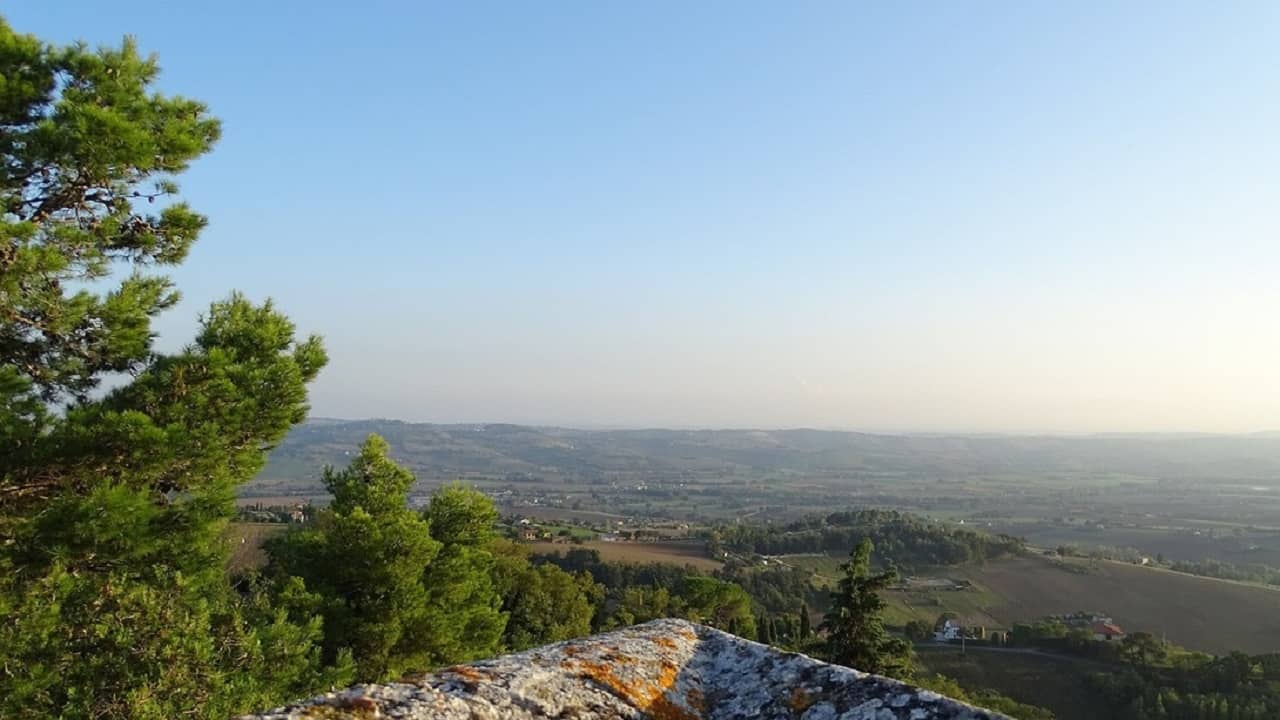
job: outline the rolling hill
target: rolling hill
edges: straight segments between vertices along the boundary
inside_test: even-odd
[[[394,455],[422,477],[439,478],[470,475],[504,476],[518,473],[589,481],[607,474],[671,476],[738,472],[959,478],[987,474],[1065,475],[1090,474],[1152,479],[1242,482],[1266,485],[1280,484],[1280,438],[1267,436],[1171,435],[1010,436],[887,435],[805,429],[775,430],[587,430],[502,424],[446,425],[380,420],[341,421],[319,419],[296,428],[272,453],[261,479],[315,480],[324,464],[343,464],[369,433],[378,433],[390,441]]]

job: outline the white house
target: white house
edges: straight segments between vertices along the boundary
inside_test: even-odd
[[[945,642],[962,639],[963,631],[962,625],[950,619],[945,619],[943,624],[935,629],[934,636],[934,640],[938,642]]]

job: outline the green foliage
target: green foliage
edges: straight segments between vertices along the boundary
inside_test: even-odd
[[[493,528],[497,513],[491,500],[479,491],[455,484],[436,490],[423,514],[431,529],[431,535],[442,544],[441,553],[426,569],[422,580],[428,594],[425,634],[417,636],[416,642],[427,651],[435,664],[457,663],[494,654],[499,646],[507,619],[501,610],[502,598],[494,583]]]
[[[723,547],[740,552],[751,552],[770,555],[791,553],[844,552],[866,539],[871,540],[881,559],[904,565],[949,565],[995,558],[1020,552],[1025,548],[1020,540],[1005,535],[992,535],[930,522],[911,514],[891,510],[867,509],[811,517],[785,525],[738,523],[719,527],[709,533],[708,541],[714,543],[717,550]]]
[[[501,643],[506,650],[521,650],[540,645],[590,634],[597,604],[603,599],[603,588],[594,582],[588,572],[569,573],[552,564],[531,565],[517,545],[503,541],[495,555],[495,583],[503,599],[502,609],[508,616]]]
[[[1280,673],[1276,672],[1276,655],[1248,656],[1240,652],[1217,658],[1184,654],[1174,655],[1168,646],[1162,648],[1167,665],[1152,657],[1151,640],[1141,639],[1122,653],[1132,665],[1128,671],[1092,674],[1089,679],[1093,689],[1103,697],[1112,711],[1109,718],[1130,720],[1259,720],[1280,716]]]
[[[728,580],[699,574],[695,568],[653,563],[647,564],[604,562],[596,550],[572,549],[562,556],[557,554],[534,557],[535,562],[555,564],[568,571],[588,573],[603,586],[605,593],[597,611],[594,629],[604,629],[635,624],[662,617],[681,617],[753,639],[757,637],[756,614],[758,604],[744,587]]]
[[[455,483],[444,487],[435,492],[426,511],[426,516],[431,525],[433,537],[446,544],[465,544],[477,547],[487,545],[494,536],[494,526],[498,519],[498,513],[491,500],[482,493],[459,483]]]
[[[757,633],[757,640],[764,644],[770,645],[774,644],[775,638],[773,630],[773,623],[766,617],[761,617],[756,619]]]
[[[296,340],[293,325],[269,304],[256,306],[237,294],[209,308],[193,344],[172,356],[153,353],[150,320],[179,299],[169,280],[144,270],[181,262],[206,221],[177,201],[146,207],[178,191],[171,177],[209,149],[218,136],[218,123],[199,102],[153,92],[158,66],[127,40],[118,48],[55,47],[13,31],[0,22],[0,382],[0,568],[0,716],[126,718],[223,717],[285,700],[345,678],[341,657],[326,671],[314,646],[321,629],[299,585],[276,590],[252,583],[235,590],[223,571],[228,551],[221,539],[235,488],[263,468],[265,451],[306,415],[306,385],[326,362],[318,339]],[[94,392],[109,373],[133,376],[107,393]]]
[[[745,637],[756,637],[756,629],[751,597],[737,584],[703,576],[687,576],[683,582],[680,594],[686,605],[686,618]]]
[[[928,639],[932,636],[935,625],[922,620],[911,620],[906,623],[903,629],[904,634],[909,640],[916,641],[923,641]]]
[[[1164,661],[1168,653],[1168,649],[1165,643],[1150,633],[1138,631],[1128,634],[1120,642],[1120,654],[1123,659],[1135,665],[1147,666]]]
[[[891,570],[877,574],[871,573],[872,542],[865,539],[851,552],[849,561],[841,566],[844,573],[831,597],[831,607],[819,629],[827,632],[825,650],[828,660],[866,672],[909,678],[912,672],[912,660],[910,646],[904,640],[891,636],[885,628],[882,615],[886,605],[879,593],[897,580],[897,571]]]
[[[1211,559],[1197,561],[1176,561],[1169,564],[1170,568],[1178,572],[1239,581],[1254,582],[1280,586],[1280,569],[1258,563],[1242,564],[1238,565]],[[1158,556],[1157,563],[1163,563],[1163,556]]]
[[[20,403],[35,396],[47,402],[87,396],[105,372],[134,370],[145,366],[151,346],[150,319],[179,299],[166,278],[136,274],[124,279],[110,292],[99,296],[86,289],[67,294],[67,287],[107,278],[118,260],[138,266],[180,263],[206,222],[183,203],[170,204],[157,212],[143,212],[136,204],[176,193],[171,177],[210,149],[219,136],[219,124],[201,103],[179,97],[165,97],[149,90],[160,70],[154,59],[142,57],[130,39],[117,48],[52,47],[30,36],[17,35],[0,19],[0,125],[0,297],[0,344],[7,403]],[[27,404],[31,420],[44,413]]]
[[[345,471],[325,470],[324,482],[335,499],[311,525],[291,531],[267,546],[275,575],[300,577],[322,598],[321,609],[325,619],[325,659],[334,662],[345,649],[351,651],[360,680],[377,680],[490,654],[496,649],[506,621],[493,580],[492,522],[496,515],[491,502],[478,492],[454,485],[438,491],[421,515],[408,508],[406,495],[415,478],[387,456],[388,446],[379,436],[371,436]]]
[[[799,618],[798,639],[803,641],[811,637],[812,633],[809,607],[807,603],[802,602],[799,614]]]
[[[664,586],[635,585],[618,588],[611,588],[607,594],[608,604],[613,610],[603,622],[604,629],[631,625],[665,617],[687,617],[688,613],[684,600],[678,594],[674,594]]]
[[[1019,702],[992,690],[986,689],[971,691],[965,688],[953,679],[941,674],[931,674],[913,680],[917,685],[954,699],[969,703],[1007,715],[1018,720],[1055,720],[1054,713],[1044,708]]]
[[[1011,644],[1020,645],[1031,645],[1046,640],[1062,639],[1068,637],[1068,627],[1058,620],[1049,620],[1030,623],[1015,623],[1009,633]]]

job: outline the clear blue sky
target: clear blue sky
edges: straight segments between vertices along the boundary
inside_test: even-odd
[[[183,179],[184,196],[213,222],[177,279],[187,300],[159,324],[169,347],[191,338],[196,313],[234,288],[276,300],[305,330],[324,334],[334,361],[312,391],[315,415],[449,421],[512,421],[583,425],[794,426],[966,431],[1255,430],[1280,426],[1280,4],[1272,2],[995,3],[709,2],[113,2],[48,0],[7,4],[3,12],[15,28],[58,41],[116,42],[127,32],[161,57],[164,90],[204,99],[226,123],[223,142]]]

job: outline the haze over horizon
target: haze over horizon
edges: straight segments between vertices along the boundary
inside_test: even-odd
[[[307,423],[375,423],[386,422],[447,427],[452,426],[492,426],[501,425],[592,432],[623,431],[692,431],[776,432],[807,431],[889,436],[980,437],[1007,438],[1029,437],[1056,438],[1154,437],[1161,438],[1196,437],[1235,437],[1280,438],[1280,430],[1267,429],[1237,432],[1217,432],[1192,430],[1140,431],[1083,431],[1079,432],[1022,430],[1018,431],[913,430],[907,429],[802,425],[726,425],[722,426],[687,424],[660,425],[599,423],[593,424],[514,422],[499,420],[426,420],[382,416],[348,417],[318,415],[313,413],[307,419]]]
[[[186,300],[158,322],[164,348],[190,341],[199,312],[232,289],[275,301],[304,331],[324,334],[332,361],[311,389],[313,415],[574,426],[823,428],[956,433],[1258,432],[1280,427],[1280,242],[1280,74],[1280,4],[1074,3],[1058,6],[807,3],[796,8],[764,3],[444,6],[379,1],[326,9],[299,2],[164,6],[132,0],[107,5],[80,0],[5,8],[13,28],[59,42],[113,43],[128,33],[161,58],[165,91],[205,99],[226,130],[216,150],[182,178],[183,197],[212,221],[187,265],[172,273]]]

